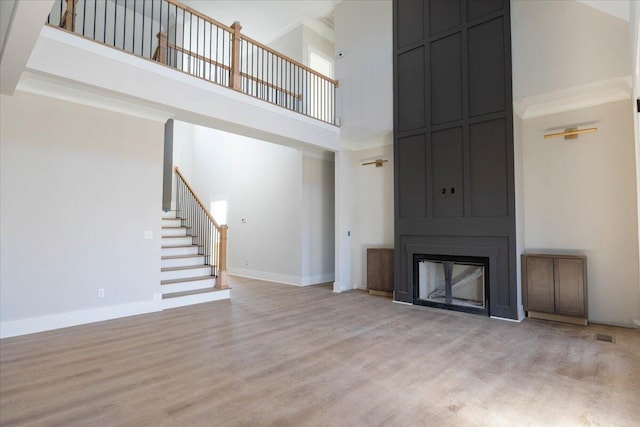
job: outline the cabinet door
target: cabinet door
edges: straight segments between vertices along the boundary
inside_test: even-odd
[[[382,265],[382,269],[381,273],[382,279],[382,286],[381,290],[389,292],[393,292],[394,288],[394,251],[391,249],[384,249],[381,251]]]
[[[585,317],[585,296],[584,291],[585,287],[584,278],[584,260],[580,259],[558,258],[554,260],[555,266],[555,305],[556,313],[569,316]]]
[[[367,249],[367,289],[378,290],[382,290],[382,277],[381,272],[382,258],[382,254],[379,250],[373,249]]]
[[[554,313],[555,309],[554,297],[554,263],[552,258],[530,256],[526,258],[526,293],[527,301],[525,309],[526,310],[550,313]]]

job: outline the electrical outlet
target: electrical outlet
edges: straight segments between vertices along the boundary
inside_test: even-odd
[[[98,297],[100,298],[104,298],[105,294],[105,292],[104,288],[99,288],[98,291]]]
[[[145,231],[144,234],[144,238],[147,239],[153,239],[153,232],[151,231]]]

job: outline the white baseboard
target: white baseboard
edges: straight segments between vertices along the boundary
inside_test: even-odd
[[[334,279],[334,274],[329,274],[310,276],[298,276],[281,274],[256,270],[240,268],[228,268],[228,274],[241,277],[259,280],[269,281],[279,283],[297,286],[308,286],[321,283],[332,282]]]
[[[491,319],[493,319],[505,321],[519,323],[523,321],[524,319],[525,318],[513,319],[506,318],[494,316],[490,316]]]
[[[197,294],[174,298],[162,299],[162,305],[163,309],[168,309],[209,302],[226,299],[230,299],[230,289],[225,289],[223,290],[218,290],[211,292]]]
[[[6,338],[51,330],[108,320],[160,311],[162,310],[162,297],[160,293],[152,295],[154,299],[147,301],[125,304],[82,310],[24,319],[0,322],[0,338]]]
[[[521,306],[518,306],[518,320],[521,321],[525,319],[526,315],[525,311],[523,307],[523,305],[519,305]]]
[[[526,317],[526,315],[524,309],[522,305],[521,304],[518,308],[518,318],[516,319],[512,319],[494,316],[489,317],[493,319],[506,321],[519,323],[523,321]]]
[[[335,281],[334,280],[335,276],[334,274],[322,274],[324,275],[319,275],[302,277],[301,284],[302,286],[306,286],[324,283],[331,282]]]
[[[240,268],[228,268],[228,274],[231,275],[247,278],[274,282],[291,285],[300,286],[302,282],[300,276],[287,275],[255,270]]]

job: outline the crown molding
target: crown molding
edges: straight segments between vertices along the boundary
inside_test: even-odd
[[[514,112],[523,119],[527,119],[565,112],[623,100],[631,99],[632,89],[631,76],[626,76],[560,90],[514,100]]]

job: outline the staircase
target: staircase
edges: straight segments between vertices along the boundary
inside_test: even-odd
[[[177,218],[175,210],[162,213],[161,254],[161,281],[163,310],[165,309],[230,298],[230,290],[216,288],[217,277],[212,275],[213,267],[205,264],[205,256],[199,253],[199,246],[194,243],[194,237],[189,233],[189,229],[183,225],[183,218]]]

